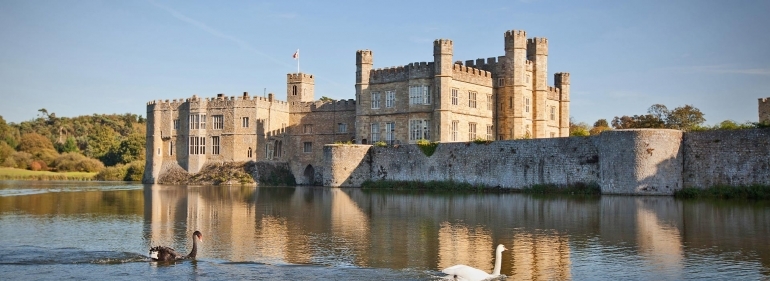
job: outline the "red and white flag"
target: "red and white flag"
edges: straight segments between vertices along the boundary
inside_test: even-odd
[[[292,58],[293,56],[293,59],[298,59],[299,57],[299,49],[297,49],[297,51],[293,54]]]

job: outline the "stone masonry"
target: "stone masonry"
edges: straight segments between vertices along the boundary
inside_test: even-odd
[[[762,123],[766,124],[770,124],[770,97],[766,97],[768,98],[760,98],[758,101],[758,106],[759,122]]]

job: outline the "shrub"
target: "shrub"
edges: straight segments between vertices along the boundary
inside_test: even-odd
[[[13,165],[8,167],[13,167],[21,169],[28,169],[30,166],[33,160],[33,156],[29,153],[21,151],[17,151],[8,158],[6,159],[10,159],[13,164]]]
[[[476,144],[488,144],[492,142],[491,140],[487,140],[482,138],[477,138],[472,141],[472,142]]]
[[[123,180],[128,181],[141,181],[143,176],[145,165],[145,161],[141,160],[131,162],[125,166],[126,168],[126,174]]]
[[[430,141],[423,139],[419,139],[416,143],[420,148],[426,156],[430,157],[435,151],[439,143],[437,142],[430,142]]]
[[[41,160],[33,160],[29,166],[30,170],[35,171],[43,171],[48,169],[47,164]]]
[[[10,145],[3,141],[0,141],[0,163],[4,162],[6,158],[8,158],[16,151]]]
[[[107,181],[122,181],[126,178],[127,170],[124,165],[119,165],[111,167],[107,167],[100,171],[95,177],[96,180]]]
[[[374,143],[375,146],[380,147],[386,147],[387,145],[388,144],[384,141],[378,141]]]
[[[52,165],[56,170],[61,171],[91,172],[96,172],[101,171],[104,167],[103,163],[95,159],[89,158],[81,154],[77,153],[63,153],[53,161]]]

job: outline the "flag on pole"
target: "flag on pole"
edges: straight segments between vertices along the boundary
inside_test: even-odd
[[[299,49],[297,49],[293,55],[293,57],[292,55],[293,59],[298,59],[299,57]]]

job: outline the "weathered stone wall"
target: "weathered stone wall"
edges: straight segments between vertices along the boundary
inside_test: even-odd
[[[371,158],[369,152],[371,145],[343,145],[338,144],[334,145],[326,145],[323,150],[325,163],[329,163],[323,169],[324,186],[349,187],[355,187],[359,186],[365,181],[371,179]]]
[[[440,144],[433,155],[428,158],[417,145],[405,145],[397,147],[372,147],[372,180],[427,181],[438,181],[451,180],[479,185],[494,186],[505,188],[521,188],[537,184],[555,184],[564,185],[578,183],[597,183],[599,174],[598,153],[594,144],[596,138],[561,138],[534,140],[499,141],[486,144],[464,143],[448,143]]]
[[[683,174],[685,187],[705,188],[716,185],[732,185],[730,186],[761,184],[770,185],[770,129],[751,129],[749,130],[729,130],[690,132],[684,134],[683,151],[685,157]]]
[[[603,194],[658,195],[671,195],[674,191],[682,188],[682,154],[681,150],[682,136],[682,131],[676,130],[641,129],[631,129],[629,130],[616,130],[603,132],[599,137],[599,161],[601,169],[600,180],[601,189]]]
[[[344,146],[325,147],[325,165],[331,169],[324,172],[324,186],[358,186],[366,179],[377,180],[418,181],[453,181],[504,188],[521,188],[538,184],[567,185],[577,183],[598,183],[603,194],[654,195],[669,195],[686,186],[703,188],[721,184],[732,185],[770,184],[770,129],[695,132],[685,133],[677,130],[633,129],[607,131],[596,137],[581,137],[504,141],[497,141],[487,144],[463,143],[441,143],[431,157],[426,156],[417,145],[402,145],[394,147]]]

